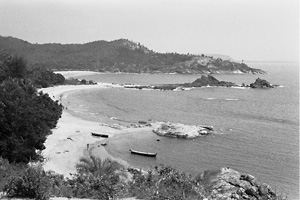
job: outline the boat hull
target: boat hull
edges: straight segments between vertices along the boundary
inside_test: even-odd
[[[104,134],[100,134],[92,132],[92,134],[91,132],[92,136],[101,137],[106,138],[110,137],[108,135]]]
[[[143,152],[130,149],[130,151],[133,155],[134,154],[150,157],[156,157],[157,155],[157,153],[155,153]]]

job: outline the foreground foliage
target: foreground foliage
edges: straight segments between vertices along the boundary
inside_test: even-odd
[[[4,191],[6,192],[7,196],[7,197],[28,198],[38,199],[40,200],[49,199],[50,195],[50,189],[52,185],[50,178],[44,170],[39,166],[37,167],[30,167],[25,169],[18,174],[10,178],[5,186]]]
[[[34,166],[23,166],[23,168],[14,168],[14,164],[9,164],[7,160],[0,158],[0,175],[5,178],[0,180],[1,184],[5,179],[5,186],[0,191],[3,189],[7,197],[30,198],[44,200],[54,197],[81,198],[98,199],[104,200],[109,199],[115,199],[129,197],[135,197],[139,199],[151,200],[172,199],[192,200],[197,199],[222,199],[222,193],[227,191],[219,191],[220,197],[210,194],[211,180],[220,170],[207,171],[203,174],[194,177],[178,171],[173,168],[161,165],[147,171],[147,172],[131,168],[129,168],[124,173],[125,167],[114,161],[108,160],[102,160],[92,157],[81,159],[77,166],[77,173],[73,174],[71,178],[66,178],[51,171],[45,172],[40,165]],[[288,199],[282,195],[277,195],[271,198],[264,198],[262,199],[281,200]],[[13,173],[7,171],[9,168],[16,169]],[[260,199],[255,197],[245,199]]]
[[[133,180],[129,182],[129,193],[132,195],[142,199],[202,199],[202,187],[198,185],[192,177],[192,176],[180,172],[170,167],[160,166],[148,171],[147,173],[143,173],[140,171],[132,169],[131,171],[134,175],[133,176]]]

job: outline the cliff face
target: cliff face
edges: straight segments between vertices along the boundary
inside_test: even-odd
[[[32,67],[37,66],[43,66],[49,69],[64,70],[87,70],[117,73],[115,72],[132,73],[167,73],[196,74],[203,73],[207,74],[222,73],[241,73],[264,74],[265,72],[261,70],[248,67],[246,64],[236,62],[229,60],[224,60],[210,56],[172,53],[157,53],[138,43],[124,39],[107,42],[108,41],[97,41],[84,44],[33,44],[16,38],[0,36],[0,52],[7,51],[21,55],[28,61],[28,65]]]

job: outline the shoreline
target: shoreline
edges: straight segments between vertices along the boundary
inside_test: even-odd
[[[117,161],[127,167],[131,165],[120,158],[114,157],[108,153],[104,146],[100,143],[108,142],[109,139],[93,137],[90,132],[98,132],[109,135],[110,138],[123,133],[132,133],[145,130],[149,130],[149,128],[127,128],[123,127],[118,129],[108,126],[104,126],[102,122],[98,122],[85,119],[72,115],[70,111],[64,108],[61,117],[58,121],[56,127],[52,130],[52,134],[48,136],[44,144],[46,148],[42,151],[42,155],[46,158],[43,166],[46,171],[50,170],[63,175],[66,177],[70,177],[70,173],[76,173],[76,165],[81,157],[86,156],[94,156],[103,160],[107,158]],[[64,106],[64,96],[71,92],[79,92],[80,90],[103,89],[114,87],[119,87],[118,85],[105,83],[97,83],[97,85],[67,85],[44,88],[40,90],[48,94],[55,102],[56,100]]]

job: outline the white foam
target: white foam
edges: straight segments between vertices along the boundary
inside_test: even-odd
[[[246,87],[238,86],[237,87],[234,86],[230,88],[239,89],[250,89],[250,87]]]

